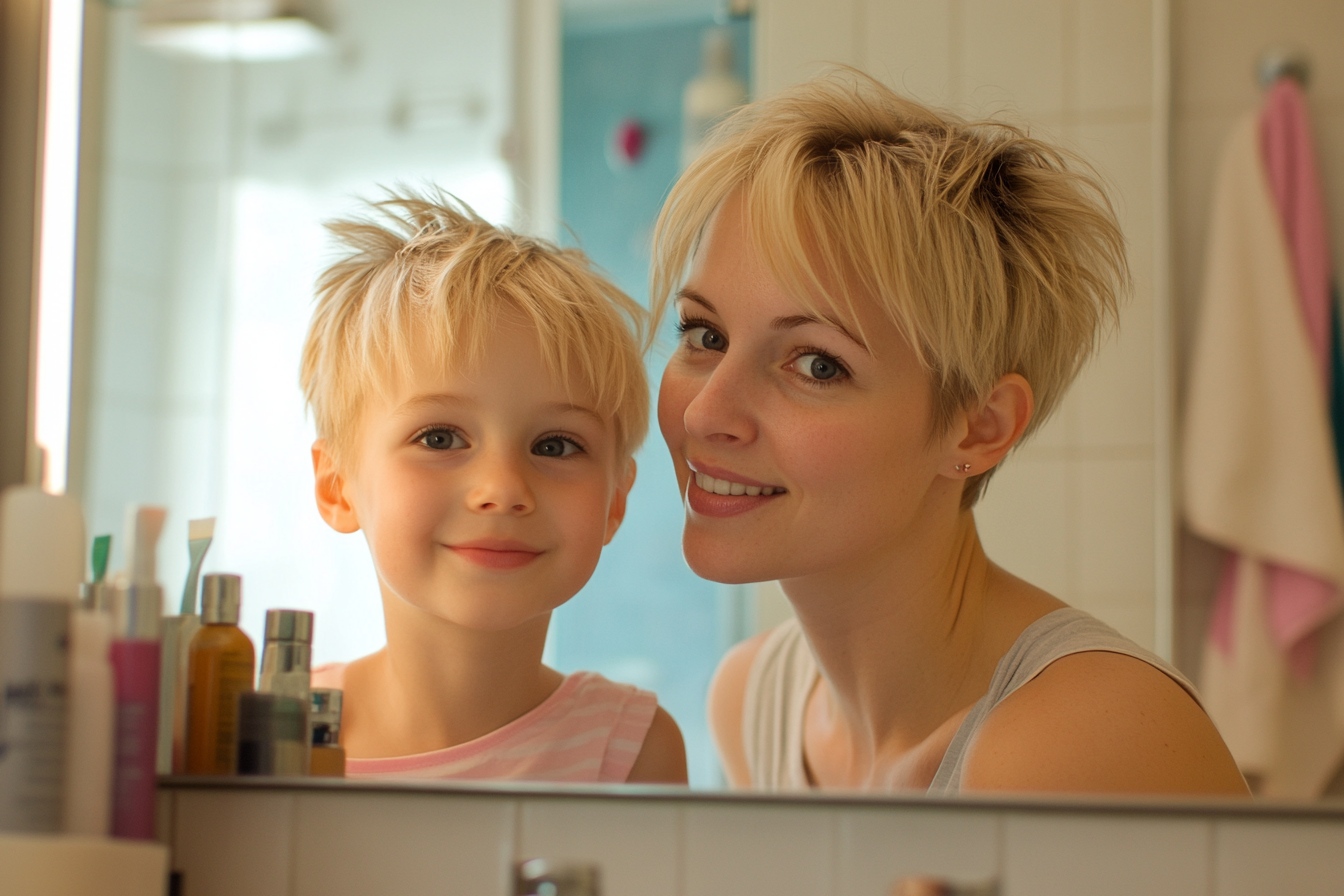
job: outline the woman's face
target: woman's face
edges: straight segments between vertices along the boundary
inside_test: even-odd
[[[839,569],[860,576],[895,560],[937,507],[957,507],[961,479],[944,475],[951,467],[949,438],[931,439],[931,380],[898,330],[874,306],[853,321],[819,319],[781,288],[751,245],[737,200],[730,198],[711,221],[676,306],[684,335],[661,380],[658,421],[675,463],[687,515],[682,547],[694,572],[715,582],[736,583],[795,578]]]

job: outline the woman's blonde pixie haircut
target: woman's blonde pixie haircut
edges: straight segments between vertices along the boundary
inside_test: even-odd
[[[903,334],[932,378],[933,437],[945,432],[956,413],[982,405],[1001,376],[1018,372],[1032,385],[1036,410],[1028,434],[1047,419],[1117,313],[1118,297],[1129,284],[1123,237],[1104,191],[1086,163],[1011,126],[990,122],[972,123],[908,100],[859,72],[843,69],[744,107],[719,126],[710,148],[690,166],[672,190],[657,221],[652,276],[654,319],[658,321],[680,286],[708,221],[730,194],[740,195],[751,240],[782,286],[813,312],[827,310],[858,327],[857,304],[875,302]],[[974,506],[992,470],[968,479],[961,506]]]
[[[302,355],[300,382],[321,438],[327,440],[340,464],[351,463],[363,404],[371,391],[384,389],[411,372],[412,359],[453,371],[478,362],[490,335],[505,315],[520,316],[538,332],[545,367],[569,389],[583,388],[594,398],[597,413],[613,422],[619,456],[627,460],[640,445],[649,427],[649,391],[642,356],[648,312],[593,269],[584,254],[490,225],[462,202],[438,193],[419,195],[406,193],[368,204],[369,217],[332,221],[327,226],[344,252],[318,279],[316,305]]]

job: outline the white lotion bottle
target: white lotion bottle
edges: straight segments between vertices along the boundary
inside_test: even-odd
[[[116,709],[113,671],[109,656],[113,628],[111,613],[105,610],[85,608],[74,612],[71,625],[71,657],[68,696],[69,706],[64,827],[66,833],[105,837],[110,831]]]
[[[0,702],[0,830],[29,833],[57,833],[63,829],[65,800],[70,618],[83,576],[84,523],[80,504],[72,498],[50,495],[35,487],[10,487],[0,494]]]

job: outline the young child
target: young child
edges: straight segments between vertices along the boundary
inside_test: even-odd
[[[344,689],[343,743],[350,777],[505,779],[562,782],[686,782],[685,752],[679,728],[651,693],[586,672],[563,675],[540,662],[551,612],[582,588],[623,519],[636,468],[631,456],[646,434],[649,398],[639,344],[646,318],[642,308],[589,268],[583,254],[495,228],[455,201],[410,195],[375,203],[373,220],[341,220],[329,226],[347,253],[321,276],[300,378],[319,433],[312,450],[319,512],[340,533],[364,532],[379,579],[387,646],[365,658],[315,669],[313,685]]]

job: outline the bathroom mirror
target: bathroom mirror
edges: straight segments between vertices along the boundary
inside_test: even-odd
[[[361,538],[334,534],[314,512],[308,447],[314,435],[297,384],[298,355],[311,307],[312,283],[329,249],[321,223],[394,185],[436,183],[472,204],[485,218],[581,246],[633,296],[645,298],[650,225],[683,157],[683,89],[699,73],[705,32],[715,28],[732,49],[733,72],[755,97],[811,75],[822,60],[854,65],[919,98],[977,116],[996,115],[1058,140],[1088,157],[1108,179],[1128,240],[1135,290],[1114,333],[1052,421],[1006,463],[976,514],[989,555],[1008,569],[1101,618],[1197,677],[1219,554],[1180,536],[1175,462],[1184,359],[1200,277],[1211,165],[1230,122],[1260,99],[1250,70],[1269,32],[1302,42],[1320,65],[1312,96],[1344,98],[1344,78],[1334,57],[1344,26],[1328,1],[1292,0],[1293,16],[1277,16],[1268,2],[993,2],[565,0],[330,0],[306,5],[281,28],[187,28],[173,18],[173,0],[92,0],[86,7],[79,262],[67,489],[83,500],[92,533],[118,533],[127,501],[164,503],[171,511],[161,550],[164,590],[175,601],[187,563],[187,519],[219,518],[207,568],[244,575],[244,627],[256,636],[266,607],[301,607],[317,612],[315,661],[354,659],[383,642],[376,582]],[[777,586],[724,587],[694,577],[679,556],[680,507],[665,450],[655,432],[642,451],[628,518],[587,589],[555,614],[546,657],[562,672],[584,667],[656,691],[685,733],[694,787],[722,783],[704,719],[704,692],[724,649],[789,613]],[[1324,157],[1337,159],[1344,126],[1337,104],[1320,106]],[[1329,176],[1334,208],[1344,210],[1344,177]],[[665,352],[649,360],[655,384]]]

